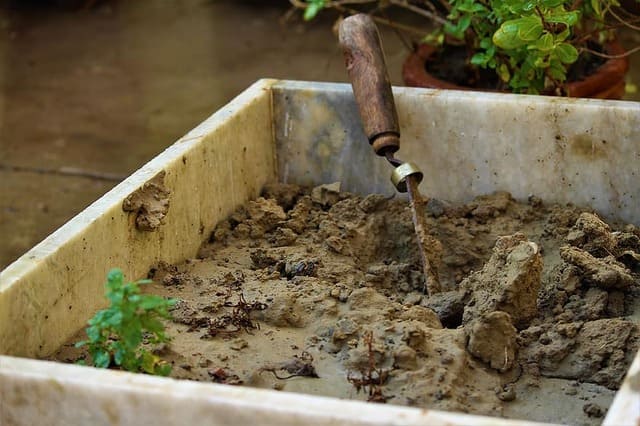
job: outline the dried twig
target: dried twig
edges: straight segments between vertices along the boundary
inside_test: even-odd
[[[266,304],[261,302],[255,301],[247,303],[242,293],[240,293],[239,300],[235,305],[227,301],[224,306],[233,308],[232,313],[210,320],[208,332],[202,337],[214,337],[219,334],[226,334],[228,335],[237,333],[244,329],[250,335],[252,329],[260,329],[259,323],[255,322],[251,319],[251,312],[255,310],[263,310],[267,308]],[[230,326],[236,327],[229,330]]]
[[[368,363],[367,370],[360,373],[361,377],[352,376],[349,372],[346,379],[356,388],[357,393],[362,389],[368,393],[368,401],[384,403],[390,397],[384,396],[380,387],[388,380],[389,371],[376,367],[375,354],[373,348],[373,331],[368,331],[363,334],[363,339],[368,351]]]
[[[260,368],[259,372],[265,372],[263,371],[271,372],[278,380],[286,380],[295,377],[302,377],[319,378],[314,366],[312,365],[313,357],[307,352],[304,350],[300,356],[295,355],[292,359],[276,364],[268,365]],[[285,371],[291,374],[283,377],[278,375],[277,371]]]
[[[608,59],[617,59],[624,58],[636,52],[640,51],[640,46],[637,46],[634,48],[626,51],[625,53],[616,55],[611,55],[602,53],[585,47],[579,48],[580,53],[581,52],[587,52],[596,56]]]

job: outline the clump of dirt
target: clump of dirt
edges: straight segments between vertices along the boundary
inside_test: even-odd
[[[126,198],[123,203],[122,207],[124,211],[134,213],[136,228],[142,231],[153,231],[158,228],[161,224],[168,211],[170,203],[170,193],[164,184],[164,179],[166,174],[163,170]]]
[[[238,384],[314,394],[480,414],[582,424],[599,423],[637,350],[640,282],[640,230],[632,225],[612,228],[591,211],[571,206],[548,206],[532,196],[528,203],[519,203],[503,192],[483,196],[461,206],[431,199],[426,207],[431,235],[443,244],[439,273],[444,292],[425,296],[422,269],[407,201],[377,195],[359,196],[342,192],[335,183],[310,189],[292,185],[269,185],[261,196],[220,223],[195,258],[178,265],[159,264],[150,271],[150,292],[181,299],[173,311],[174,320],[168,324],[173,340],[160,354],[174,365],[172,376],[176,378]],[[68,346],[57,353],[57,359],[75,359],[86,355]]]

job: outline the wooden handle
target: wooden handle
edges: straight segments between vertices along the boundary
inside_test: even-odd
[[[339,30],[339,40],[344,52],[346,66],[351,82],[365,132],[376,154],[383,156],[387,154],[396,152],[399,148],[399,138],[400,134],[397,115],[378,31],[372,19],[367,14],[359,14],[346,18],[341,24]]]

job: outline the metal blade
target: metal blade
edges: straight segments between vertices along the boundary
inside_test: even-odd
[[[425,290],[429,296],[441,291],[441,287],[437,271],[434,268],[429,258],[430,257],[427,251],[428,246],[431,253],[441,253],[441,246],[438,240],[429,235],[427,231],[428,227],[425,219],[424,210],[426,203],[418,189],[418,182],[415,176],[406,176],[406,182],[407,190],[409,197],[412,213],[412,217],[420,251],[422,260],[425,279]]]

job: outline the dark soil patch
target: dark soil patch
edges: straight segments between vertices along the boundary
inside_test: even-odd
[[[504,90],[503,85],[494,70],[481,68],[474,65],[470,64],[471,53],[463,46],[457,46],[445,45],[444,48],[437,51],[430,60],[425,63],[425,68],[428,73],[441,80],[449,82],[464,87],[479,89],[496,90]]]

